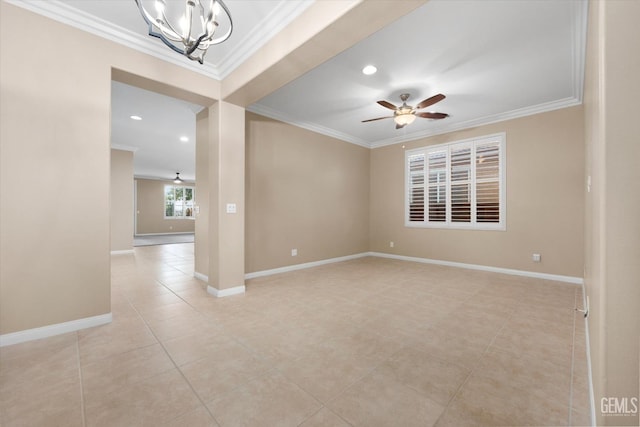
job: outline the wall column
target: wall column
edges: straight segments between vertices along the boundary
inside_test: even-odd
[[[208,292],[214,296],[221,297],[244,292],[244,238],[245,216],[245,108],[221,101],[209,108],[209,192],[209,241]]]
[[[111,253],[116,253],[133,252],[134,216],[134,178],[133,161],[134,153],[130,151],[111,149],[111,173],[110,196],[110,231]]]
[[[217,241],[217,236],[209,234],[209,189],[210,191],[209,172],[209,109],[206,108],[196,115],[196,165],[195,218],[194,265],[194,277],[204,281],[208,282],[209,268],[209,242]]]

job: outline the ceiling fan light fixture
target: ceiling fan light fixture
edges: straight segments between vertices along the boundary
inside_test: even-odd
[[[376,102],[381,106],[393,111],[393,115],[375,118],[361,121],[364,123],[376,121],[391,118],[393,118],[396,125],[396,129],[400,129],[414,122],[417,117],[425,118],[434,120],[443,119],[449,116],[448,114],[444,113],[433,112],[429,113],[425,112],[419,112],[420,109],[425,108],[438,102],[446,98],[443,94],[438,94],[424,100],[415,106],[408,105],[406,102],[410,96],[408,93],[404,93],[399,96],[403,104],[399,107],[385,100],[380,100]]]
[[[409,112],[410,113],[401,113],[394,116],[394,120],[397,125],[404,126],[410,124],[414,122],[416,117],[413,113]]]
[[[134,0],[143,18],[148,26],[148,34],[159,39],[172,50],[202,64],[208,48],[212,45],[222,43],[230,37],[233,29],[233,23],[228,9],[222,0],[185,0],[183,14],[173,8],[174,2],[169,3],[165,0]],[[143,4],[150,5],[152,2],[154,7],[147,10]]]
[[[176,176],[173,181],[176,184],[182,184],[184,181],[179,177],[180,173],[178,172],[177,171]]]

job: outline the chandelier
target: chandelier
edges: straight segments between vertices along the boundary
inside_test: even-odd
[[[224,3],[220,0],[135,0],[141,14],[149,27],[149,35],[161,39],[168,47],[192,60],[198,61],[202,65],[207,49],[212,45],[221,43],[228,39],[231,34],[233,26],[229,11]],[[155,14],[150,13],[143,4],[154,3]],[[180,12],[179,7],[180,3],[184,3],[184,13]]]

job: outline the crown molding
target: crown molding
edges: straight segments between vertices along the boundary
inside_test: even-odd
[[[218,80],[225,77],[262,46],[275,34],[287,25],[311,5],[314,0],[304,0],[299,3],[281,1],[261,23],[258,28],[243,39],[240,48],[222,58],[218,67],[207,63],[201,65],[179,55],[149,37],[138,34],[69,6],[59,0],[37,1],[30,2],[25,0],[3,0],[8,3],[93,34],[173,64]],[[577,12],[572,27],[572,55],[573,93],[571,97],[520,109],[504,112],[443,127],[372,142],[310,122],[301,122],[275,110],[256,104],[251,106],[246,110],[280,121],[353,144],[368,148],[375,148],[409,141],[526,116],[582,104],[583,95],[588,13],[588,1],[580,1],[571,3]]]
[[[190,70],[219,80],[219,73],[214,67],[206,63],[202,65],[177,54],[149,37],[138,34],[123,28],[112,23],[67,5],[59,0],[53,0],[29,2],[25,0],[5,0],[6,2],[62,23],[136,50]]]
[[[559,100],[487,116],[454,124],[436,129],[430,129],[401,136],[372,142],[368,142],[348,134],[312,123],[295,120],[279,112],[256,103],[246,109],[257,114],[299,127],[347,142],[367,148],[375,148],[407,142],[429,137],[509,120],[575,106],[582,104],[581,100],[574,97]]]
[[[298,121],[281,113],[258,104],[251,105],[247,110],[293,125],[364,147],[373,148],[402,143],[419,139],[499,122],[570,107],[582,104],[583,97],[587,31],[588,13],[588,2],[584,1],[572,2],[572,7],[576,8],[575,19],[572,25],[572,46],[571,50],[572,58],[572,96],[557,100],[528,107],[508,111],[458,123],[392,138],[370,142],[357,137],[312,123]]]
[[[218,63],[217,70],[221,80],[226,77],[285,27],[302,13],[312,4],[314,0],[303,0],[299,2],[280,1],[267,16],[263,18],[256,28],[248,34],[238,43],[238,47],[223,57]]]
[[[563,99],[537,105],[486,116],[434,129],[430,129],[401,136],[378,141],[371,143],[370,147],[375,148],[402,143],[433,136],[445,134],[470,128],[482,126],[528,116],[547,112],[559,109],[580,105],[582,102],[573,97]]]
[[[314,0],[304,0],[300,2],[281,1],[273,9],[239,44],[239,48],[235,49],[224,57],[215,66],[207,62],[200,64],[178,55],[156,40],[136,33],[116,25],[110,22],[72,7],[58,0],[54,0],[31,2],[24,0],[5,0],[6,2],[73,27],[90,33],[160,59],[215,79],[220,80],[227,76],[281,30],[311,5]]]
[[[286,123],[337,139],[367,148],[371,148],[371,144],[366,141],[348,134],[341,132],[310,122],[304,122],[290,118],[280,112],[265,106],[258,104],[254,104],[246,108],[246,110],[266,117]]]
[[[572,64],[572,68],[574,80],[573,83],[573,94],[575,99],[582,103],[584,90],[584,84],[586,57],[587,41],[588,14],[589,2],[584,0],[581,2],[571,2],[572,8],[576,9],[576,13],[574,14],[575,20],[573,23]]]

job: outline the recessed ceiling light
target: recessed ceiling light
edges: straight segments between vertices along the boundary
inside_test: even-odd
[[[135,115],[131,115],[130,118],[133,120],[139,121],[143,119],[139,116]]]
[[[181,136],[180,139],[181,142],[188,142],[189,140],[189,138],[185,136]]]
[[[367,65],[362,69],[362,73],[366,75],[371,75],[376,73],[377,72],[377,68],[375,66],[371,65]]]

